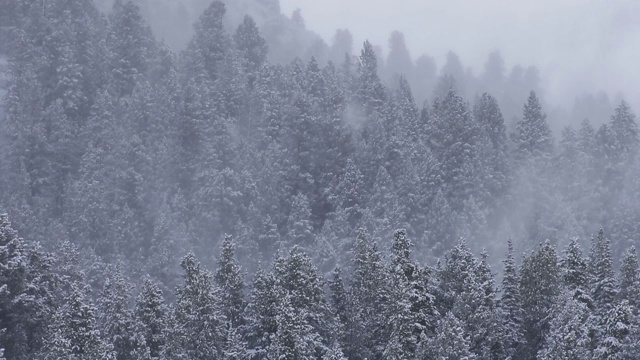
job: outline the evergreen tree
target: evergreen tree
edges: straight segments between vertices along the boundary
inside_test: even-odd
[[[71,287],[71,291],[65,304],[60,307],[54,316],[53,323],[49,331],[50,336],[47,347],[43,355],[43,359],[58,359],[63,358],[68,359],[87,360],[92,359],[115,360],[116,356],[112,346],[103,342],[96,324],[96,309],[89,302],[82,290],[74,283]]]
[[[615,143],[613,145],[615,148],[617,153],[623,154],[632,153],[637,150],[638,141],[638,126],[635,120],[635,116],[629,107],[627,103],[623,100],[615,110],[615,114],[611,116],[611,124],[610,128],[613,134]]]
[[[553,311],[552,318],[550,322],[550,331],[545,340],[545,343],[538,356],[541,359],[573,359],[577,360],[590,358],[590,353],[588,348],[589,342],[589,338],[587,322],[589,318],[589,311],[587,305],[570,293],[566,293],[561,295]]]
[[[247,332],[246,337],[251,355],[250,359],[261,359],[267,356],[267,349],[271,348],[272,339],[275,335],[278,329],[277,318],[279,301],[282,300],[276,291],[275,280],[272,275],[267,273],[262,269],[258,267],[255,278],[247,309]]]
[[[100,300],[100,310],[98,320],[103,338],[107,339],[108,343],[112,345],[117,360],[144,359],[149,358],[149,351],[145,339],[141,334],[137,333],[133,315],[128,306],[131,287],[127,282],[120,270],[116,270],[113,274],[111,278],[107,279]]]
[[[218,269],[215,274],[214,278],[217,285],[221,292],[223,313],[233,329],[244,324],[244,310],[246,306],[246,302],[244,298],[244,284],[243,275],[241,271],[240,265],[235,257],[235,245],[231,235],[225,235],[222,246],[222,250],[218,264]]]
[[[331,307],[336,319],[335,334],[338,341],[337,343],[342,345],[340,352],[344,351],[348,355],[354,341],[352,334],[352,331],[354,324],[352,316],[351,300],[343,281],[340,267],[336,267],[333,272],[331,278],[328,283],[330,292]],[[332,348],[327,352],[332,354]]]
[[[368,239],[365,231],[361,229],[358,234],[354,248],[353,273],[351,284],[351,296],[353,303],[355,327],[355,337],[359,342],[352,345],[357,359],[376,358],[381,357],[390,332],[387,320],[388,303],[390,298],[389,280],[382,261],[382,256],[375,241]]]
[[[446,97],[435,103],[429,131],[431,135],[429,142],[431,150],[438,161],[435,178],[436,182],[434,189],[442,190],[452,209],[459,212],[463,207],[463,203],[472,196],[476,195],[479,188],[474,180],[480,175],[481,165],[476,147],[480,145],[480,129],[477,123],[463,98],[452,90],[447,93]]]
[[[447,312],[445,316],[440,320],[436,332],[436,336],[432,338],[423,337],[422,345],[419,351],[419,358],[423,359],[468,360],[476,359],[476,357],[470,350],[470,342],[464,335],[463,323],[454,316],[452,312]]]
[[[236,328],[232,328],[229,333],[227,343],[225,346],[223,358],[225,360],[242,360],[249,359],[249,353],[247,349],[246,344],[242,339],[240,332]]]
[[[257,26],[253,18],[247,15],[246,14],[242,22],[238,27],[233,37],[236,47],[242,56],[245,72],[251,76],[255,77],[263,64],[265,63],[268,51],[268,47],[265,40],[261,36]],[[249,79],[250,83],[254,80]]]
[[[506,129],[505,123],[497,101],[491,94],[484,93],[474,107],[474,116],[485,134],[491,142],[492,146],[492,151],[486,161],[488,162],[490,177],[487,185],[489,193],[494,197],[499,197],[505,193],[509,185],[510,169],[508,161],[508,152]]]
[[[357,84],[357,98],[360,104],[363,108],[365,114],[369,115],[375,111],[380,111],[385,98],[384,89],[378,76],[378,61],[373,47],[369,41],[365,41],[359,60]]]
[[[618,304],[611,306],[601,320],[601,336],[597,347],[594,351],[594,359],[630,359],[632,354],[631,340],[632,342],[631,332],[632,316],[633,318],[632,310],[627,301],[624,300]]]
[[[390,304],[391,328],[390,339],[385,349],[385,357],[392,359],[415,358],[418,344],[423,333],[431,334],[435,327],[434,320],[436,316],[432,295],[428,293],[427,286],[428,279],[418,267],[410,258],[412,245],[407,237],[404,228],[395,231],[392,252],[390,278],[392,287]]]
[[[193,254],[189,254],[182,261],[182,266],[184,273],[184,285],[177,289],[176,296],[175,318],[177,329],[176,335],[185,355],[191,359],[218,359],[222,358],[225,337],[224,324],[227,321],[220,308],[219,301],[219,291],[213,284],[211,274],[201,269]]]
[[[291,211],[288,220],[288,226],[290,243],[289,247],[296,245],[305,248],[310,248],[314,245],[315,239],[311,222],[311,215],[310,206],[306,196],[300,193],[292,198]]]
[[[230,39],[224,28],[223,20],[226,12],[225,4],[221,1],[215,0],[206,8],[195,25],[195,33],[187,48],[185,55],[185,59],[189,75],[194,76],[201,68],[211,81],[215,81],[220,78],[223,62],[230,48]]]
[[[504,264],[502,284],[502,296],[500,301],[499,310],[503,325],[503,345],[505,349],[505,354],[507,358],[516,359],[524,340],[522,331],[523,315],[519,284],[520,280],[518,272],[513,256],[513,243],[509,238],[507,256],[503,262]]]
[[[164,352],[167,341],[168,329],[168,322],[169,310],[165,304],[161,289],[150,278],[146,278],[143,283],[141,291],[136,301],[135,308],[136,331],[144,337],[144,342],[149,350],[149,355],[152,360],[160,359]]]
[[[618,295],[620,299],[627,300],[634,311],[636,315],[640,315],[640,277],[636,248],[633,246],[626,251],[621,263],[619,285],[620,291]]]
[[[555,248],[547,241],[535,252],[525,259],[522,265],[520,284],[520,292],[522,300],[523,318],[523,333],[525,341],[523,359],[535,359],[538,352],[542,347],[550,329],[550,315],[560,290],[560,276],[557,256]]]
[[[51,323],[51,319],[57,302],[55,290],[58,284],[56,277],[51,274],[54,258],[44,253],[36,246],[28,246],[23,239],[19,238],[8,219],[7,214],[1,214],[0,219],[0,280],[2,284],[0,288],[0,346],[3,350],[6,358],[25,358],[34,357],[43,346],[46,338],[49,334],[47,328]]]
[[[316,337],[314,346],[316,353],[324,353],[327,349],[328,342],[333,336],[332,331],[334,327],[330,309],[323,291],[323,281],[309,257],[298,248],[294,246],[286,259],[282,258],[276,260],[274,268],[277,286],[289,296],[290,305],[300,314],[306,325],[310,326]]]
[[[564,257],[562,260],[562,268],[564,284],[567,289],[572,292],[574,299],[583,303],[589,307],[594,306],[588,289],[589,285],[589,277],[587,261],[583,258],[581,249],[576,238],[572,238],[564,253]]]
[[[543,154],[550,154],[553,149],[553,139],[551,131],[546,121],[546,116],[542,111],[540,100],[532,90],[524,107],[523,118],[517,124],[516,132],[513,137],[516,148],[516,153],[520,159],[525,159],[533,156],[537,156]]]
[[[274,336],[268,350],[268,354],[269,358],[288,360],[309,360],[316,359],[314,341],[317,334],[314,334],[312,329],[295,309],[291,303],[290,297],[285,291],[284,298],[280,300],[276,317],[277,323],[277,331]]]
[[[109,33],[107,42],[110,53],[110,68],[114,90],[118,96],[130,95],[136,85],[150,69],[154,54],[155,48],[154,40],[150,30],[145,24],[138,3],[130,0],[115,0],[109,19]]]
[[[605,314],[615,305],[615,301],[617,294],[617,288],[613,269],[610,242],[604,235],[604,231],[600,229],[596,238],[592,240],[592,246],[590,254],[590,268],[591,286],[593,299],[596,306],[596,312],[601,315]]]
[[[349,159],[347,162],[346,167],[336,190],[336,198],[334,201],[338,209],[343,209],[347,218],[348,223],[351,227],[355,227],[361,219],[364,205],[365,192],[362,174],[353,160]]]

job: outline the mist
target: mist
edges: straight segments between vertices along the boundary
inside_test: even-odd
[[[0,0],[0,359],[152,360],[269,359],[325,360],[440,359],[640,359],[640,269],[636,247],[640,246],[640,135],[637,94],[640,5],[630,1],[568,1],[560,2],[467,1],[149,0]]]
[[[362,2],[283,0],[281,5],[284,14],[290,14],[296,9],[301,9],[308,26],[330,43],[336,29],[350,29],[356,45],[367,39],[380,46],[388,53],[388,39],[393,30],[403,33],[414,60],[422,54],[427,54],[435,58],[439,67],[443,66],[448,51],[453,51],[459,55],[466,67],[471,67],[476,75],[481,74],[489,53],[500,50],[508,69],[517,64],[537,66],[540,70],[546,101],[571,109],[575,98],[584,94],[604,91],[610,98],[625,98],[635,106],[639,104],[636,85],[640,80],[640,71],[636,65],[640,59],[640,53],[635,45],[640,38],[640,25],[637,20],[640,15],[640,4],[636,1],[607,1],[587,0],[515,2],[506,0],[477,1],[404,1],[397,3],[381,0]]]

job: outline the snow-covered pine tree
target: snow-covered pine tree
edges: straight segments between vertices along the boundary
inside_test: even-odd
[[[222,245],[221,253],[218,262],[218,268],[214,276],[214,280],[221,291],[222,310],[232,329],[244,325],[244,312],[246,305],[246,301],[244,298],[244,285],[243,274],[239,263],[235,255],[235,244],[232,236],[227,234],[224,238]]]
[[[637,254],[635,246],[631,246],[625,253],[620,266],[619,291],[618,295],[620,299],[628,301],[630,306],[633,308],[636,315],[640,315],[640,273]]]
[[[6,358],[24,358],[35,357],[40,350],[44,348],[44,342],[49,334],[47,328],[51,323],[57,302],[55,290],[58,283],[56,277],[50,272],[55,260],[51,255],[43,253],[39,247],[28,244],[18,236],[17,231],[13,229],[7,214],[0,214],[0,284],[0,346],[3,350]]]
[[[287,360],[292,360],[296,359],[303,360],[313,360],[317,358],[315,345],[318,340],[318,334],[314,333],[312,328],[305,320],[292,304],[290,295],[284,290],[283,297],[279,302],[276,318],[277,324],[277,331],[273,336],[267,353],[269,358]]]
[[[517,124],[516,132],[513,136],[513,142],[515,143],[516,153],[519,159],[525,159],[551,153],[553,149],[553,137],[550,129],[546,121],[546,114],[543,113],[540,101],[536,94],[532,91],[529,96],[523,111],[523,117]]]
[[[292,197],[291,211],[287,223],[288,232],[287,236],[289,241],[282,250],[289,250],[294,246],[298,246],[305,249],[311,249],[315,244],[315,236],[311,222],[311,214],[310,205],[307,198],[304,194],[300,193]]]
[[[175,335],[184,353],[188,358],[196,360],[215,359],[221,359],[226,338],[224,325],[227,321],[220,307],[219,298],[219,289],[214,285],[211,274],[205,270],[202,270],[194,255],[190,253],[182,261],[184,284],[176,290],[175,320],[177,333]]]
[[[412,243],[408,238],[404,229],[395,230],[390,270],[391,298],[389,306],[391,332],[389,341],[385,349],[385,358],[394,359],[415,358],[418,344],[423,333],[431,335],[435,326],[434,320],[436,316],[436,312],[432,295],[428,293],[427,284],[428,280],[423,271],[410,259]]]
[[[524,340],[522,329],[523,319],[523,312],[519,287],[520,281],[517,267],[514,260],[513,247],[513,243],[511,239],[508,240],[508,248],[505,261],[503,260],[504,265],[503,272],[502,284],[501,288],[502,292],[498,310],[502,321],[502,341],[505,352],[506,359],[516,359],[523,344]]]
[[[574,299],[583,303],[589,308],[593,308],[593,301],[589,289],[589,276],[587,260],[583,257],[581,248],[576,238],[572,238],[564,252],[564,256],[561,261],[562,275],[565,287],[572,292]]]
[[[617,287],[614,274],[610,243],[609,239],[605,237],[603,229],[600,229],[596,238],[592,240],[589,269],[591,282],[590,287],[592,291],[592,295],[596,309],[596,313],[602,316],[607,313],[615,304],[615,300],[617,296]]]
[[[589,348],[589,322],[590,311],[585,303],[579,298],[569,291],[560,295],[557,302],[552,311],[549,334],[546,337],[543,346],[538,354],[538,358],[542,360],[562,359],[573,360],[577,360],[590,358],[591,354]]]
[[[142,334],[137,332],[136,324],[129,306],[130,292],[133,286],[129,284],[124,275],[120,269],[116,269],[106,281],[105,285],[99,300],[99,309],[97,322],[102,336],[108,343],[112,345],[117,360],[150,359],[149,349],[146,343],[146,339]]]
[[[497,101],[492,95],[484,92],[474,107],[474,116],[482,130],[491,142],[492,150],[487,159],[483,159],[489,168],[487,172],[491,175],[486,186],[493,199],[498,198],[504,195],[509,186],[510,178],[510,165],[508,161],[508,147],[505,122]]]
[[[268,51],[268,47],[265,40],[261,35],[254,19],[250,15],[245,15],[242,22],[235,31],[233,38],[235,45],[243,60],[243,66],[245,71],[249,77],[249,81],[250,87],[255,79],[257,73],[265,62]]]
[[[49,337],[46,348],[43,349],[42,358],[48,360],[60,359],[81,360],[97,359],[102,360],[116,360],[116,354],[111,344],[103,341],[96,324],[96,309],[90,302],[83,290],[78,287],[82,284],[72,283],[66,302],[58,309],[54,316],[52,325],[49,329]]]
[[[362,228],[358,234],[354,247],[353,260],[354,269],[351,281],[350,296],[353,302],[354,330],[354,336],[358,342],[352,345],[356,355],[360,359],[381,357],[389,337],[390,328],[387,320],[389,308],[390,292],[388,274],[383,263],[382,255],[377,246],[376,242],[368,238],[366,233]]]
[[[277,260],[274,269],[276,280],[276,286],[289,296],[290,305],[299,314],[306,325],[310,327],[314,335],[314,352],[320,354],[326,352],[329,344],[336,334],[331,334],[335,326],[329,305],[323,291],[324,282],[309,258],[299,247],[295,246],[291,249],[288,257]]]
[[[146,25],[138,3],[130,0],[116,0],[109,17],[109,32],[107,38],[107,43],[109,54],[109,66],[111,74],[113,91],[118,96],[130,95],[137,84],[149,72],[157,47],[151,29]]]
[[[246,312],[247,323],[245,337],[248,343],[250,359],[255,360],[266,358],[268,349],[271,347],[272,339],[278,330],[278,326],[276,317],[278,313],[279,295],[276,291],[276,282],[272,274],[266,273],[260,266],[256,272]]]
[[[365,41],[359,60],[359,65],[357,70],[356,91],[358,101],[364,110],[365,114],[370,115],[375,111],[381,111],[385,97],[384,88],[378,76],[378,68],[377,57],[372,45],[369,41]]]
[[[464,325],[452,312],[447,312],[445,316],[439,321],[435,337],[429,338],[424,336],[418,351],[418,359],[473,360],[477,358],[470,350],[470,340],[465,336]]]
[[[144,338],[146,346],[148,347],[150,359],[155,360],[159,360],[164,352],[167,341],[168,329],[168,322],[169,310],[165,304],[162,292],[156,283],[148,277],[144,279],[140,293],[137,298],[134,311],[136,324],[136,331]]]
[[[547,241],[534,252],[524,259],[521,270],[520,284],[519,288],[522,300],[523,318],[523,333],[525,341],[524,346],[523,359],[535,359],[538,352],[542,347],[545,339],[550,329],[549,325],[552,308],[560,291],[560,273],[558,257],[555,248]]]

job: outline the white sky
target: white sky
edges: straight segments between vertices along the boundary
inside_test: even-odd
[[[440,67],[448,50],[455,51],[466,66],[472,66],[476,75],[480,72],[488,54],[495,49],[500,49],[508,68],[517,63],[525,65],[534,64],[540,68],[549,99],[572,99],[582,89],[593,90],[606,90],[611,96],[621,91],[631,103],[640,104],[638,86],[640,82],[640,0],[378,0],[280,0],[284,14],[291,14],[296,8],[300,8],[308,29],[318,32],[329,44],[336,28],[348,28],[354,36],[354,46],[358,50],[365,38],[386,48],[389,35],[394,30],[402,31],[414,59],[424,52],[435,57]]]

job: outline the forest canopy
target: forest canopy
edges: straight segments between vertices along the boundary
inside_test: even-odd
[[[306,29],[300,13],[290,18],[281,14],[277,1],[253,0],[262,17],[237,16],[238,3],[213,0],[203,10],[184,49],[175,54],[147,25],[144,10],[137,1],[117,0],[106,14],[90,0],[16,0],[1,4],[2,101],[0,135],[0,241],[0,345],[7,359],[481,359],[638,358],[640,282],[635,246],[640,235],[640,164],[636,115],[624,99],[612,105],[608,98],[583,97],[564,128],[548,116],[537,69],[515,66],[508,75],[499,52],[491,53],[482,77],[468,73],[453,51],[439,73],[431,57],[409,57],[402,33],[392,33],[387,59],[367,40],[355,55],[348,30],[339,31],[330,47]]]

